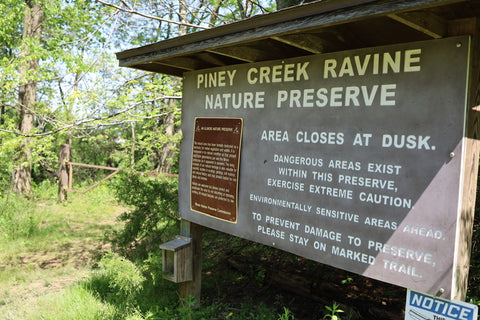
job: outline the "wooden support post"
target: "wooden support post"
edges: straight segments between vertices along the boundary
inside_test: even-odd
[[[454,268],[454,278],[451,299],[460,300],[464,301],[466,297],[468,282],[468,275],[472,245],[472,239],[475,210],[475,205],[480,149],[479,113],[480,103],[480,65],[479,67],[480,55],[479,46],[480,24],[478,18],[470,18],[450,22],[448,31],[450,36],[465,35],[471,35],[472,44],[471,48],[469,96],[467,98],[467,131],[464,139],[465,155],[463,175],[462,179],[463,183],[461,193],[461,213],[458,222],[458,231],[459,237],[456,250],[456,256]]]
[[[69,161],[70,153],[70,143],[65,143],[61,147],[59,158],[58,184],[58,202],[63,203],[67,198],[67,192],[69,184],[69,174],[67,162]]]
[[[200,302],[201,294],[201,283],[202,261],[202,241],[203,227],[200,225],[192,223],[188,221],[181,219],[180,235],[190,237],[192,242],[192,248],[193,277],[192,281],[184,282],[179,284],[179,296],[182,301],[189,301],[191,296],[195,299],[197,306]]]
[[[73,166],[69,161],[68,165],[69,171],[68,188],[69,191],[72,190],[73,182]]]

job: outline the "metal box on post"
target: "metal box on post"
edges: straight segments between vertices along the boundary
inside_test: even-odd
[[[164,273],[164,278],[173,282],[178,283],[192,281],[193,277],[193,272],[192,265],[193,267],[191,239],[192,238],[184,236],[176,236],[174,240],[168,242],[160,245],[162,252],[162,270]]]

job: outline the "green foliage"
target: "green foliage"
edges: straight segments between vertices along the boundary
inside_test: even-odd
[[[188,298],[182,299],[181,300],[179,308],[178,307],[178,312],[181,318],[181,319],[188,320],[192,320],[196,317],[195,313],[195,307],[198,303],[194,296],[189,296]]]
[[[30,147],[32,158],[32,179],[33,185],[42,183],[44,181],[56,181],[56,171],[58,167],[58,155],[60,148],[62,136],[58,135],[56,136],[49,136],[32,139],[28,145]],[[19,148],[24,141],[23,137],[15,136],[0,131],[0,163],[3,163],[0,167],[0,196],[8,193],[11,188],[11,175],[15,164],[15,160],[18,156]],[[6,123],[5,127],[10,127]]]
[[[281,319],[282,315],[279,316],[273,309],[267,306],[262,302],[258,303],[250,303],[240,306],[242,307],[238,310],[233,311],[231,315],[228,319],[235,320],[247,320],[251,319],[262,320],[274,320]]]
[[[295,318],[293,314],[288,308],[284,307],[284,313],[280,315],[278,316],[280,316],[278,320],[294,320]]]
[[[46,319],[53,320],[96,320],[100,319],[105,320],[111,320],[120,319],[114,307],[108,304],[103,303],[90,291],[82,285],[75,285],[65,289],[62,294],[56,295],[47,295],[40,298],[38,309],[34,313],[26,317],[29,319],[35,319],[42,320]]]
[[[153,250],[148,253],[148,258],[143,261],[141,265],[141,269],[143,273],[147,276],[153,287],[156,287],[164,283],[162,266],[163,258],[162,251],[158,250]]]
[[[0,195],[10,188],[11,173],[20,148],[32,149],[32,158],[28,160],[33,164],[33,182],[39,183],[47,179],[51,180],[55,179],[58,162],[59,145],[64,142],[66,137],[60,127],[76,130],[70,123],[74,118],[74,108],[83,104],[67,98],[74,92],[71,88],[84,89],[79,82],[86,73],[95,71],[91,64],[91,59],[85,59],[83,52],[101,47],[94,33],[99,31],[99,25],[106,22],[105,8],[94,1],[78,0],[65,2],[60,0],[40,1],[44,14],[41,41],[25,37],[22,32],[25,4],[24,0],[6,0],[0,3],[0,13],[2,17],[0,28],[0,107],[0,160],[2,164],[0,171]],[[37,102],[32,106],[28,106],[34,115],[34,128],[29,134],[36,136],[27,138],[16,134],[22,107],[18,101],[18,87],[27,82],[35,82],[37,90]],[[34,60],[39,60],[39,68],[25,73],[19,72],[23,66],[30,64]],[[28,54],[20,54],[23,48],[29,48]],[[49,136],[48,132],[58,132]]]
[[[99,264],[99,268],[93,272],[90,280],[87,284],[87,288],[93,289],[95,291],[105,300],[112,303],[117,303],[128,305],[132,305],[143,287],[142,285],[145,280],[145,278],[137,267],[130,261],[122,257],[115,253],[110,252],[105,254]]]
[[[217,319],[240,320],[290,320],[294,319],[293,315],[286,309],[284,310],[284,314],[279,315],[271,308],[262,303],[250,303],[235,307],[229,306],[228,304],[214,303],[207,305],[198,306],[196,300],[191,297],[182,301],[181,304],[175,307],[158,307],[151,310],[145,315],[145,320],[196,320]]]
[[[0,46],[0,57],[7,57],[12,55],[12,49],[17,45],[16,42],[21,33],[22,13],[23,13],[24,5],[20,4],[15,0],[4,0],[0,2],[0,11],[2,14],[2,22],[0,25],[0,43],[5,45]]]
[[[18,102],[18,87],[28,81],[35,81],[37,88],[37,100],[32,109],[35,121],[30,144],[33,154],[32,158],[34,183],[55,179],[55,171],[58,166],[58,147],[68,139],[73,141],[72,153],[74,162],[78,162],[147,171],[164,169],[164,150],[171,150],[167,171],[177,172],[179,132],[179,114],[180,100],[173,104],[165,97],[182,95],[178,79],[162,75],[140,72],[119,67],[113,52],[177,36],[181,32],[179,26],[137,17],[90,0],[63,1],[59,0],[41,1],[44,14],[41,42],[22,37],[23,20],[25,5],[25,0],[4,0],[0,5],[0,12],[3,22],[0,26],[0,138],[0,194],[9,189],[17,152],[27,139],[17,134],[21,107]],[[238,1],[222,1],[213,0],[205,2],[187,1],[186,22],[204,26],[216,25],[264,12],[266,7],[272,7],[273,1],[262,2],[262,6],[251,1],[246,8]],[[160,6],[153,2],[139,1],[130,4],[134,10],[178,21],[180,9],[177,2],[169,6]],[[105,176],[105,171],[77,169],[75,182],[98,180]],[[34,59],[39,59],[39,68],[23,76],[19,70]],[[30,55],[20,55],[21,47],[29,47]],[[171,119],[170,114],[174,114],[174,128],[171,134]],[[197,27],[187,27],[187,32],[197,31]],[[130,32],[141,28],[142,32]]]
[[[33,210],[31,201],[19,197],[13,194],[9,194],[0,199],[0,239],[7,240],[13,240],[21,238],[28,238],[32,237],[38,233],[40,229],[40,220]]]
[[[0,197],[4,196],[8,191],[11,181],[11,175],[14,167],[13,164],[13,160],[15,153],[15,149],[18,145],[19,139],[12,139],[5,141],[6,140],[2,137],[6,136],[0,132],[0,163],[3,163],[0,167]]]
[[[345,312],[343,310],[339,308],[341,306],[335,302],[332,303],[334,304],[330,307],[331,306],[325,306],[326,311],[325,318],[327,318],[333,320],[341,320],[340,316],[337,314]]]
[[[175,234],[178,229],[177,202],[178,184],[177,180],[160,176],[153,178],[133,173],[131,174],[121,174],[115,185],[115,193],[118,200],[122,203],[132,208],[132,210],[124,213],[118,219],[125,223],[123,230],[111,235],[111,239],[115,247],[128,256],[135,258],[146,259],[149,252],[159,251],[158,245]]]

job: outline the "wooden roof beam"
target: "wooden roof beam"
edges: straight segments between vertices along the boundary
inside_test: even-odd
[[[206,50],[195,54],[195,58],[205,63],[205,64],[209,64],[212,67],[222,66],[229,65],[236,63],[238,63],[238,59],[237,59],[223,55],[217,53],[209,50]]]
[[[303,50],[315,54],[317,54],[325,52],[325,47],[324,40],[317,36],[311,35],[306,35],[294,34],[292,35],[274,36],[270,38],[280,42]]]
[[[150,62],[150,63],[139,64],[135,64],[132,68],[138,69],[140,70],[152,72],[161,73],[182,77],[184,72],[188,70],[180,68],[162,64]]]
[[[165,65],[176,68],[184,69],[186,71],[196,70],[197,69],[203,65],[197,60],[189,57],[177,57],[174,59],[165,59],[160,62],[158,61],[154,61],[155,63]]]
[[[240,61],[249,63],[253,62],[270,60],[276,58],[269,53],[269,52],[249,46],[234,46],[230,47],[223,47],[212,49],[206,50],[209,52],[235,59]]]
[[[448,29],[448,22],[444,19],[438,16],[431,12],[408,12],[396,14],[389,14],[388,17],[401,23],[425,34],[435,39],[443,38],[447,35]]]

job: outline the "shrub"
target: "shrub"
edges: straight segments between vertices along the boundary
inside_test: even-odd
[[[153,178],[132,173],[121,175],[114,186],[117,199],[122,203],[132,208],[132,210],[122,214],[118,219],[125,222],[124,229],[111,235],[110,239],[115,248],[130,258],[137,259],[146,259],[151,252],[159,251],[158,245],[170,239],[178,230],[178,218],[177,211],[178,203],[177,199],[178,189],[178,184],[176,180],[159,177]]]
[[[141,273],[133,263],[115,253],[110,252],[105,254],[99,264],[99,268],[93,272],[90,280],[86,283],[88,288],[95,291],[106,301],[121,305],[132,305],[143,287],[142,285],[145,279]]]

